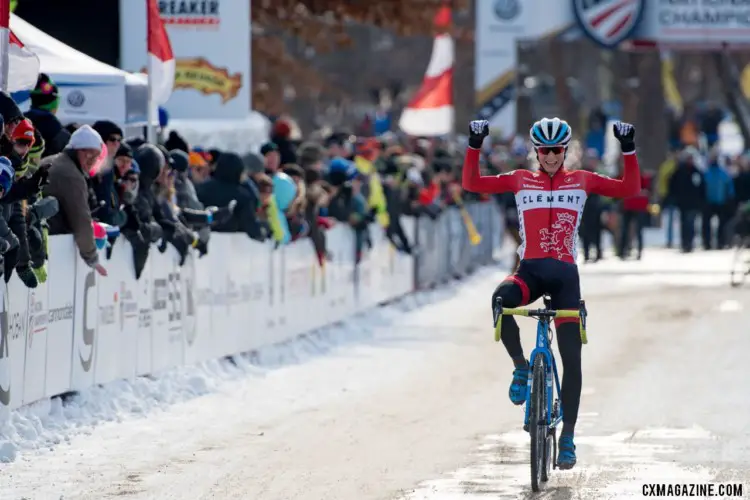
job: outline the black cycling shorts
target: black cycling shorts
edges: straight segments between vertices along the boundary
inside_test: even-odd
[[[580,280],[577,265],[550,258],[541,259],[528,259],[522,260],[516,272],[507,278],[503,283],[512,283],[518,285],[522,293],[522,305],[526,305],[535,301],[544,295],[549,295],[551,299],[551,308],[557,309],[579,310],[581,296],[580,287]]]

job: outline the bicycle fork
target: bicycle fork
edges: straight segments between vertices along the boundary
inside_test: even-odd
[[[546,346],[534,348],[531,354],[529,363],[531,371],[527,384],[527,388],[524,423],[524,430],[529,432],[530,408],[529,403],[532,397],[533,377],[533,367],[536,356],[540,355],[544,357],[546,404],[544,415],[544,422],[537,422],[546,426],[549,431],[553,430],[562,422],[563,412],[561,401],[554,398],[554,394],[561,395],[561,389],[560,381],[553,356]],[[553,389],[553,379],[554,381],[554,390]]]

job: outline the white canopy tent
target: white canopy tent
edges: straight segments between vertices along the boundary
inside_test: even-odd
[[[147,117],[148,85],[146,75],[136,75],[108,65],[74,49],[41,31],[12,13],[10,23],[11,30],[25,46],[36,54],[40,62],[40,71],[49,75],[60,88],[60,105],[57,115],[62,123],[92,123],[98,120],[111,120],[122,126],[146,125]],[[15,100],[26,110],[28,103],[28,92],[19,92],[13,94]]]

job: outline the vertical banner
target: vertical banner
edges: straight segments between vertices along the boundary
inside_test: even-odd
[[[61,235],[49,238],[49,253],[47,286],[49,315],[47,326],[47,343],[45,397],[52,397],[70,390],[73,355],[78,356],[73,350],[74,345],[75,286],[77,265],[86,266],[78,260],[77,251],[72,235]]]
[[[169,245],[164,253],[154,249],[150,252],[149,259],[152,259],[152,313],[151,346],[152,351],[151,364],[151,372],[158,372],[182,364],[183,354],[183,348],[181,282],[181,269],[178,265],[178,255],[173,246]]]
[[[149,251],[149,255],[141,274],[135,285],[138,311],[138,318],[136,335],[136,375],[140,375],[151,373],[152,369],[152,335],[153,313],[153,302],[152,255],[158,251],[153,245]]]
[[[214,340],[212,349],[213,357],[219,357],[226,356],[234,353],[234,326],[231,322],[230,315],[231,303],[230,299],[229,278],[231,271],[231,240],[233,235],[225,234],[213,234],[210,243],[210,252],[207,257],[211,259],[211,287],[214,299],[212,313],[212,335]]]
[[[247,117],[251,108],[251,28],[249,0],[213,0],[196,2],[158,1],[161,18],[166,27],[176,62],[175,83],[174,91],[165,106],[171,118],[180,119],[234,119]],[[146,38],[146,0],[129,0],[120,2],[120,27],[121,67],[128,71],[144,71],[147,63]]]
[[[184,282],[186,304],[183,308],[190,309],[192,303],[195,308],[194,329],[192,344],[190,340],[191,336],[186,333],[185,364],[191,364],[212,359],[214,355],[216,333],[212,325],[214,295],[211,280],[214,270],[212,264],[213,260],[213,245],[211,252],[204,257],[199,259],[193,256],[187,265],[191,266],[190,272],[191,280]]]
[[[516,74],[517,59],[516,42],[522,37],[526,35],[528,23],[532,21],[531,2],[519,0],[476,0],[476,7],[475,86],[476,104],[479,118],[489,120],[492,126],[498,128],[501,135],[507,137],[515,134],[516,114]]]
[[[71,389],[77,390],[89,387],[94,384],[95,362],[98,310],[97,274],[76,255],[76,261],[75,298],[74,333],[72,359]]]
[[[97,294],[97,324],[95,352],[96,363],[94,369],[94,383],[99,384],[104,384],[120,378],[119,364],[125,361],[125,354],[119,350],[120,345],[119,338],[121,331],[118,317],[119,313],[119,284],[125,273],[129,268],[128,263],[123,259],[122,246],[116,242],[112,255],[112,259],[107,261],[103,252],[100,253],[100,262],[108,268],[108,276],[98,279]]]
[[[132,245],[121,237],[114,245],[110,259],[106,260],[101,256],[102,262],[108,269],[108,276],[99,280],[98,293],[98,307],[99,311],[96,354],[98,361],[95,371],[95,381],[99,384],[123,378],[133,378],[137,371],[137,356],[139,311],[138,296],[138,283],[135,279]]]
[[[7,286],[3,286],[4,292],[3,301],[0,312],[0,405],[9,409],[20,407],[23,403],[25,350],[28,322],[28,290],[14,274]]]
[[[232,236],[230,240],[230,253],[224,255],[231,256],[232,265],[228,270],[227,277],[231,300],[231,305],[229,309],[229,321],[233,325],[231,332],[234,337],[234,343],[233,352],[246,352],[252,349],[253,345],[257,346],[253,338],[258,329],[251,312],[251,306],[252,252],[253,247],[249,238],[240,233]]]
[[[250,312],[252,328],[250,342],[251,348],[258,348],[269,344],[269,339],[265,326],[272,313],[268,307],[269,297],[268,299],[269,288],[267,283],[268,271],[268,255],[271,251],[267,243],[262,243],[246,238],[247,249],[244,254],[250,262],[251,267],[250,276],[250,304],[248,308]]]
[[[38,284],[37,288],[28,290],[28,319],[26,341],[23,405],[41,399],[45,396],[47,343],[49,314],[48,291],[48,282]]]

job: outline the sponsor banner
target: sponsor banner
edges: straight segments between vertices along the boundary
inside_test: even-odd
[[[97,328],[98,313],[99,315],[97,282],[98,276],[95,271],[83,262],[80,257],[76,254],[75,268],[76,272],[75,283],[75,307],[72,355],[71,390],[78,390],[92,386],[94,382]]]
[[[634,37],[653,40],[666,44],[677,44],[719,46],[724,43],[746,45],[750,44],[750,2],[742,0],[650,0],[642,0],[637,3],[645,3],[645,13]]]
[[[76,281],[77,249],[72,238],[60,237],[50,237],[49,242],[49,260],[47,264],[48,274],[47,282],[49,315],[47,324],[46,361],[46,367],[41,369],[37,366],[33,366],[33,371],[45,373],[45,396],[50,397],[70,390],[73,355],[72,349],[74,345],[73,339],[75,307],[75,287],[70,285]]]
[[[14,273],[7,285],[0,311],[0,404],[15,407],[23,405],[26,342],[28,326],[28,290]]]
[[[181,269],[178,265],[179,256],[173,246],[169,245],[164,253],[152,248],[149,258],[152,262],[151,276],[152,310],[151,345],[152,352],[151,361],[151,372],[158,372],[182,364],[184,345],[182,327]]]
[[[48,325],[49,321],[48,289],[49,285],[45,282],[38,284],[37,289],[15,290],[9,293],[19,292],[28,295],[25,364],[23,403],[27,404],[40,399],[45,396],[45,370],[38,370],[34,368],[46,366]]]
[[[248,117],[251,107],[251,42],[250,1],[224,0],[176,0],[158,2],[160,13],[168,34],[175,57],[175,84],[173,92],[165,107],[172,119],[236,119]],[[146,37],[146,11],[145,0],[120,1],[121,66],[128,71],[147,71]]]
[[[152,340],[151,342],[153,319],[153,284],[152,271],[154,259],[150,257],[159,250],[152,246],[149,253],[149,257],[140,276],[135,285],[136,295],[136,299],[138,306],[138,317],[136,335],[136,356],[136,375],[142,375],[147,374],[152,372]]]

